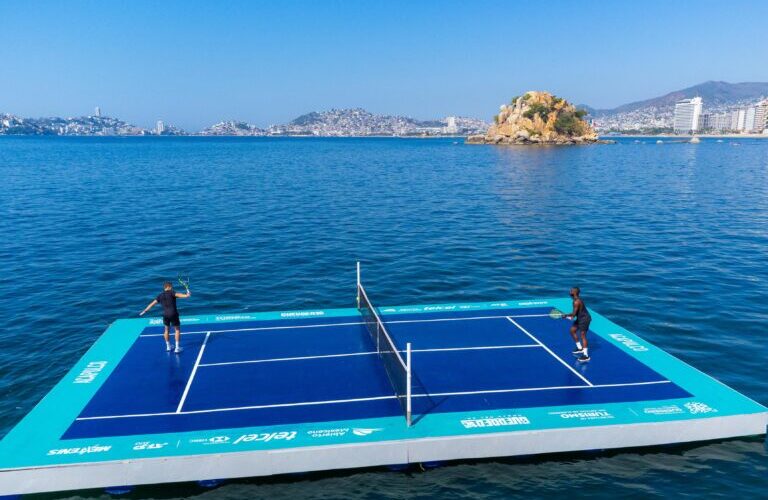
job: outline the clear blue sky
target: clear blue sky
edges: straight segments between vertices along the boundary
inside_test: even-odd
[[[488,118],[510,97],[530,89],[550,90],[575,102],[603,108],[655,96],[708,80],[768,81],[765,21],[768,17],[768,1],[516,1],[206,1],[0,1],[0,111],[26,116],[77,116],[90,114],[97,104],[107,114],[146,126],[159,119],[194,131],[222,119],[240,119],[262,126],[289,120],[308,111],[361,106],[373,112],[431,118],[455,114]]]

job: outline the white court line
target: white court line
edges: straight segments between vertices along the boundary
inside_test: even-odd
[[[520,329],[524,333],[537,343],[549,353],[557,360],[582,380],[590,386],[594,385],[571,366],[558,356],[550,349],[538,339],[526,330],[510,317],[507,317],[507,319]]]
[[[243,360],[227,362],[209,363],[200,364],[199,366],[203,367],[226,366],[230,365],[293,361],[319,359],[361,356],[378,354],[378,351],[366,351],[362,352],[324,355],[293,357],[275,358],[256,360]],[[517,348],[541,348],[540,344],[523,344],[521,345],[478,346],[472,347],[438,348],[426,349],[412,349],[411,353],[424,352],[438,352],[455,351],[478,350],[508,349]],[[407,351],[401,350],[401,354]]]
[[[363,322],[349,322],[345,323],[322,324],[304,325],[281,326],[265,327],[259,327],[235,329],[210,330],[211,333],[225,333],[251,331],[274,330],[313,328],[361,325],[366,324]],[[183,332],[183,334],[198,334],[207,333],[207,331],[191,331],[187,332]],[[162,336],[165,334],[143,334],[139,337],[153,337]]]
[[[657,381],[630,383],[608,384],[594,385],[584,386],[580,385],[576,386],[554,386],[542,388],[525,388],[505,389],[478,391],[452,392],[429,394],[424,394],[414,395],[411,397],[424,397],[428,396],[432,397],[441,396],[457,396],[483,394],[506,393],[535,391],[552,390],[575,389],[607,388],[614,387],[651,385],[667,383],[671,383],[670,379],[661,381]]]
[[[181,413],[171,412],[106,416],[80,417],[75,420],[94,420],[159,416],[180,415],[234,411],[287,407],[343,403],[372,401],[376,400],[397,399],[396,395],[389,395],[387,396],[381,396],[365,398],[359,398],[310,402],[284,403],[268,405],[263,405],[236,407],[186,411]]]
[[[168,412],[103,416],[80,417],[75,420],[79,421],[162,416],[196,414],[261,409],[343,403],[373,401],[377,400],[398,399],[395,395],[360,398],[337,400],[275,404],[199,410],[195,410],[179,412]],[[639,386],[672,383],[669,379],[660,381],[608,384],[584,386],[562,386],[504,389],[476,391],[436,393],[432,394],[426,393],[413,394],[412,397],[432,397],[473,395],[503,393],[557,390],[579,389],[583,390],[603,388]]]
[[[477,320],[494,319],[503,319],[510,316],[504,315],[491,315],[489,316],[459,317],[455,318],[438,318],[414,320],[403,320],[387,321],[386,324],[413,323],[423,323],[432,322],[453,321]],[[511,317],[520,318],[547,317],[550,315],[548,314],[538,314],[536,315],[521,315],[513,316]]]
[[[210,336],[210,332],[207,332],[200,349],[194,365],[184,390],[181,398],[177,407],[176,414],[181,413],[182,408],[187,396],[203,355],[207,342]]]
[[[361,352],[312,356],[289,357],[281,358],[274,358],[259,360],[244,360],[228,362],[208,363],[199,365],[203,367],[208,367],[223,366],[244,364],[265,363],[273,362],[292,361],[309,360],[314,359],[333,358],[361,356],[377,354],[377,351],[370,351],[366,352]]]
[[[489,319],[524,318],[548,317],[550,314],[532,314],[530,315],[515,315],[511,316],[503,315],[467,317],[451,318],[440,318],[413,320],[406,320],[386,321],[385,324],[425,323],[434,322],[459,321],[485,320]],[[307,325],[280,326],[264,327],[258,327],[235,329],[209,330],[212,333],[223,333],[274,330],[313,328],[344,326],[364,325],[366,322],[345,322],[343,323],[317,324]],[[157,334],[143,334],[139,337],[154,337],[163,336],[162,332]],[[207,331],[191,331],[182,333],[186,334],[198,334],[207,333]]]

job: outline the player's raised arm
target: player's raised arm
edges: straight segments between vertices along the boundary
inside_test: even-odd
[[[186,292],[187,293],[178,293],[178,292],[174,295],[178,298],[189,298],[191,295],[191,290],[187,289]]]
[[[149,304],[140,314],[141,317],[154,307],[158,303],[157,300],[153,300],[153,301],[149,303]]]

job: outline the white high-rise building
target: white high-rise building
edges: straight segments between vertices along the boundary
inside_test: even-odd
[[[756,108],[757,107],[753,106],[745,109],[745,116],[744,129],[747,133],[753,131],[755,127],[755,122]]]
[[[731,121],[729,129],[733,131],[736,131],[738,127],[738,122],[739,112],[740,111],[736,110],[730,113]]]
[[[736,125],[735,130],[742,131],[745,129],[746,115],[746,110],[744,109],[739,109],[739,110],[735,112],[736,116]]]
[[[684,99],[677,102],[675,106],[673,127],[675,133],[691,133],[696,132],[699,128],[699,122],[702,110],[702,97],[695,97],[691,99]]]
[[[765,130],[768,130],[768,99],[765,99],[757,104],[755,107],[755,113],[754,126],[753,131],[758,133]]]
[[[446,118],[447,125],[445,128],[445,132],[449,134],[454,134],[458,132],[458,128],[455,116],[450,116]]]
[[[95,109],[95,116],[97,117],[101,117],[101,111],[99,106],[96,106]]]
[[[162,120],[158,120],[156,124],[156,131],[155,129],[156,135],[161,135],[165,130],[165,126],[163,121]]]

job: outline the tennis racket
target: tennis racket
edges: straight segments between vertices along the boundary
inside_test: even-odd
[[[178,281],[181,286],[185,289],[187,293],[189,293],[190,287],[189,288],[190,282],[190,280],[189,275],[182,275],[181,272],[178,276]]]
[[[553,308],[549,313],[549,317],[552,319],[561,319],[566,316],[565,315],[564,313],[555,308]]]

